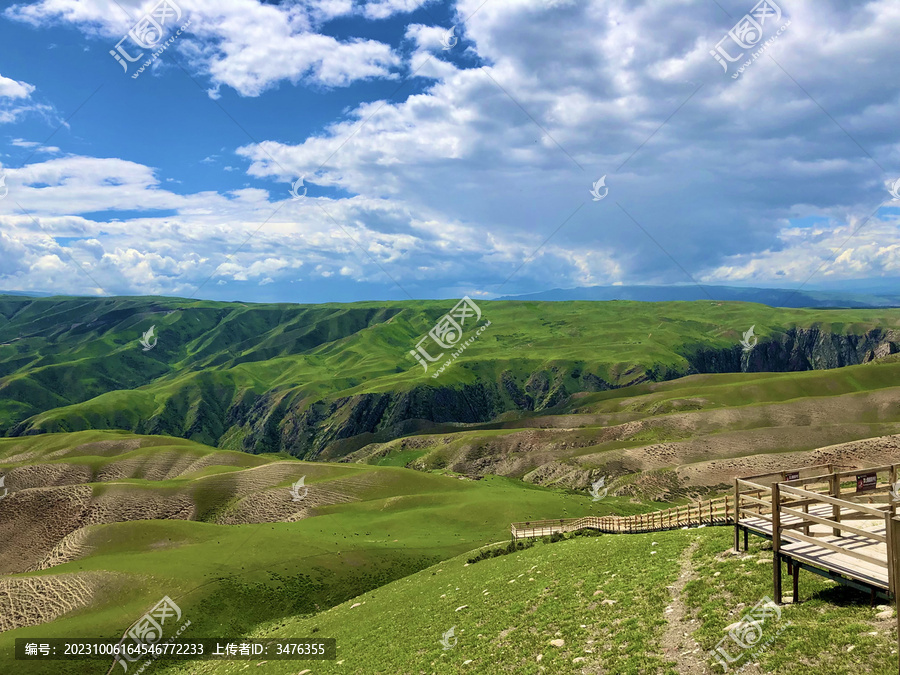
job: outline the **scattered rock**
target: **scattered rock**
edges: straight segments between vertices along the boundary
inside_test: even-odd
[[[543,658],[543,654],[538,654],[536,658],[537,663],[541,662]]]
[[[564,640],[560,638],[559,639],[555,639],[550,641],[550,645],[556,647],[560,648],[564,646],[565,644]]]
[[[457,612],[463,609],[468,608],[468,605],[463,605],[455,609],[456,613]]]
[[[601,604],[609,605],[613,605],[617,603],[617,600],[607,599],[601,600]]]
[[[577,657],[572,661],[573,665],[575,663],[580,663],[585,661],[586,660],[585,657]]]
[[[888,607],[887,608],[877,613],[875,619],[889,619],[893,618],[893,612],[892,608]]]
[[[362,603],[357,602],[350,606],[351,609],[356,607],[361,606]]]
[[[602,590],[598,590],[600,589],[596,590],[595,590],[593,594],[595,596],[602,594]]]

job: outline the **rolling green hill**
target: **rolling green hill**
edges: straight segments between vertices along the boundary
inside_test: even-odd
[[[408,353],[455,302],[358,303],[311,306],[199,302],[162,298],[5,298],[0,301],[0,469],[10,493],[0,501],[0,671],[15,638],[54,635],[117,637],[166,594],[180,604],[195,636],[337,636],[341,663],[315,664],[314,672],[706,672],[709,651],[744,604],[760,599],[771,574],[764,548],[738,560],[724,555],[728,532],[707,530],[632,537],[587,537],[547,544],[465,565],[479,547],[500,545],[511,521],[641,512],[726,488],[735,476],[823,462],[878,464],[900,457],[900,310],[787,310],[742,303],[480,302],[483,330],[445,371],[423,370]],[[853,596],[811,581],[812,603],[787,610],[800,629],[762,659],[767,672],[883,672],[891,657],[882,653],[896,636]],[[110,665],[86,661],[15,667],[24,674],[89,675]],[[246,662],[154,665],[160,673],[242,673]],[[594,503],[584,489],[603,475],[611,496]],[[880,653],[864,667],[845,650],[852,645]],[[297,673],[305,664],[273,661],[265,672]],[[438,640],[454,625],[459,646],[444,651]],[[145,351],[138,340],[153,326],[159,342]],[[749,351],[740,344],[752,325],[760,341]],[[820,628],[823,614],[833,626],[831,643]]]
[[[265,672],[275,675],[293,675],[309,666],[315,674],[355,672],[374,675],[400,673],[603,673],[676,675],[723,672],[710,653],[745,612],[771,593],[772,545],[755,540],[747,554],[729,556],[730,528],[712,528],[651,534],[578,537],[466,565],[466,555],[450,559],[313,616],[289,618],[258,627],[250,637],[335,637],[338,645],[336,661],[268,661]],[[896,673],[896,621],[879,619],[865,596],[809,574],[803,576],[801,604],[787,606],[762,624],[759,645],[774,640],[748,672],[800,675],[816,672],[843,675]],[[244,672],[245,662],[192,662],[166,665],[165,675],[227,675]],[[455,635],[442,644],[442,636],[453,627]],[[747,665],[746,656],[731,668]],[[727,652],[739,651],[730,643]]]
[[[692,373],[794,371],[856,365],[899,350],[900,310],[797,310],[742,303],[681,302],[667,303],[613,302],[481,302],[483,333],[437,378],[435,364],[425,373],[409,353],[455,302],[434,301],[314,305],[248,305],[160,298],[30,298],[0,297],[0,431],[8,436],[93,429],[122,429],[140,433],[178,436],[213,446],[256,453],[286,451],[302,458],[338,458],[374,442],[384,442],[422,429],[442,430],[441,425],[486,423],[505,413],[520,416],[553,409],[577,394],[671,379]],[[752,325],[760,344],[744,353],[739,340]],[[146,352],[137,340],[153,326],[159,341]]]
[[[218,450],[181,439],[136,436],[121,432],[94,431],[0,439],[0,471],[11,491],[0,503],[0,664],[10,657],[14,638],[48,635],[116,637],[162,596],[171,596],[204,635],[242,634],[261,622],[321,610],[438,562],[507,536],[508,523],[519,518],[557,518],[583,513],[633,513],[654,508],[617,498],[594,504],[588,496],[564,490],[539,488],[499,476],[478,480],[390,467],[301,462],[287,455],[258,456]],[[17,664],[17,673],[97,673],[97,662],[83,661],[42,666]],[[290,488],[303,476],[308,493],[296,503]]]

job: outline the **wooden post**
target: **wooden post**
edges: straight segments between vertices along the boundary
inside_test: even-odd
[[[889,576],[893,570],[893,574],[895,581],[895,587],[900,579],[900,522],[894,517],[890,517],[888,521],[889,530],[891,534],[888,537],[888,546],[887,550],[888,556]],[[900,602],[898,602],[898,593],[895,591],[893,596],[895,609],[895,614],[897,615],[898,641],[898,648],[900,648]]]
[[[772,531],[773,551],[773,584],[774,600],[778,605],[782,605],[782,589],[781,566],[780,541],[780,486],[777,482],[772,484],[772,519],[773,527]]]
[[[894,534],[893,519],[889,510],[885,514],[885,526],[886,542],[889,591],[894,597],[896,603],[897,591],[897,579],[896,575],[897,567],[896,542],[894,542]]]
[[[841,499],[841,480],[834,472],[828,479],[829,483],[828,487],[828,491],[831,496],[837,499]],[[836,504],[832,504],[831,509],[831,516],[834,521],[838,523],[841,522],[841,507]],[[840,537],[841,533],[840,529],[833,527],[830,532],[836,537]]]
[[[735,499],[734,510],[734,552],[736,553],[740,551],[740,527],[739,523],[740,513],[740,509],[739,505],[740,501],[738,479],[735,477],[734,484],[734,495]]]
[[[889,476],[890,486],[890,490],[895,489],[893,487],[897,480],[897,465],[892,464],[890,468]],[[890,512],[892,516],[896,514],[896,503],[893,498],[889,490],[889,507],[888,511]]]

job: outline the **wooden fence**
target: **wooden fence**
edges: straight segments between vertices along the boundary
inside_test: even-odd
[[[670,508],[665,510],[629,516],[590,516],[578,518],[517,522],[511,524],[511,532],[514,539],[538,537],[590,528],[609,533],[636,533],[660,531],[702,525],[723,525],[732,523],[734,518],[734,496],[728,495],[723,497]]]

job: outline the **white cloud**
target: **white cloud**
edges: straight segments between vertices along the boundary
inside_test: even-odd
[[[319,32],[322,22],[356,11],[348,0],[318,0],[314,2],[274,4],[262,3],[257,0],[219,0],[214,3],[198,3],[185,7],[182,21],[191,20],[191,26],[179,38],[177,50],[186,57],[194,70],[207,75],[212,83],[208,94],[217,99],[220,86],[230,86],[243,96],[257,96],[285,79],[293,83],[305,82],[328,87],[346,86],[356,81],[374,78],[391,78],[400,61],[388,45],[371,39],[355,38],[341,40]],[[147,0],[131,10],[131,18],[123,11],[98,0],[41,0],[33,5],[15,5],[5,11],[7,17],[40,26],[67,23],[76,25],[87,35],[116,42],[156,3]]]
[[[18,99],[29,98],[35,90],[35,86],[22,81],[14,80],[0,75],[0,98],[13,99]]]
[[[36,89],[35,85],[20,81],[0,75],[0,124],[14,123],[26,114],[33,112],[49,117],[52,112],[52,106],[35,102],[30,99]]]
[[[193,68],[208,74],[213,92],[224,85],[254,97],[283,81],[341,87],[364,78],[391,78],[428,60],[406,98],[362,102],[300,142],[268,140],[238,148],[252,178],[272,181],[273,189],[179,194],[161,188],[169,180],[150,167],[120,159],[71,157],[9,171],[9,185],[55,237],[80,237],[66,246],[99,276],[143,292],[182,293],[207,276],[246,240],[246,246],[217,270],[214,281],[279,282],[299,277],[388,283],[379,265],[402,284],[492,292],[526,260],[504,293],[514,293],[520,280],[533,287],[687,281],[673,257],[696,278],[709,282],[802,282],[831,256],[838,258],[820,273],[838,279],[897,273],[898,234],[895,222],[882,214],[840,250],[853,228],[885,198],[890,181],[868,155],[889,169],[900,166],[900,97],[890,84],[899,53],[900,7],[889,0],[870,0],[851,7],[833,0],[795,0],[789,9],[793,24],[768,51],[816,98],[815,102],[769,58],[760,59],[736,82],[725,76],[707,51],[734,23],[712,2],[635,3],[620,1],[459,0],[457,15],[465,18],[466,54],[439,49],[444,27],[407,25],[405,61],[384,42],[323,36],[322,24],[332,18],[410,12],[413,3],[328,1],[263,5],[252,0],[225,0],[197,9],[196,32],[183,43]],[[45,0],[12,11],[24,20],[74,22],[87,32],[122,34],[121,25],[103,15],[105,3]],[[1,203],[10,238],[28,269],[50,256],[65,260],[61,248]],[[288,185],[303,174],[313,196],[334,187],[351,198],[313,197],[290,203],[247,240],[286,198]],[[122,222],[89,220],[80,215],[110,209],[173,210],[176,216],[142,214]],[[587,190],[604,174],[610,198],[593,203]]]
[[[429,0],[368,0],[363,6],[363,13],[367,18],[374,19],[384,19],[398,13],[409,13],[428,3]]]

